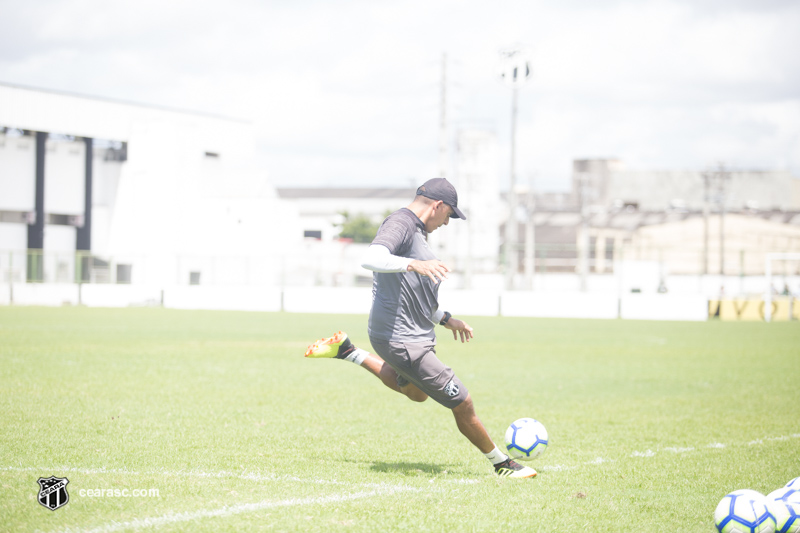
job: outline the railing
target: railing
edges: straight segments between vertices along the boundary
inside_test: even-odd
[[[165,285],[260,286],[363,286],[371,283],[371,273],[360,268],[360,258],[366,246],[333,242],[314,244],[290,251],[276,251],[275,256],[166,254],[162,255],[105,255],[86,252],[57,252],[37,250],[0,251],[0,283],[151,284]],[[720,277],[718,256],[707,256],[698,250],[677,247],[629,246],[613,248],[589,247],[586,273],[580,272],[580,250],[574,245],[540,243],[536,246],[533,269],[526,269],[524,250],[514,250],[520,256],[518,276],[533,275],[537,277],[562,275],[629,278],[642,272],[655,279],[648,282],[647,291],[654,290],[663,279],[676,276],[703,278]],[[755,292],[747,288],[745,278],[763,277],[766,252],[749,250],[731,250],[725,254],[724,277],[743,279],[733,293]],[[456,278],[477,275],[502,277],[500,260],[467,261],[461,257],[446,257],[441,257],[453,270]],[[772,274],[776,292],[800,292],[800,287],[794,279],[800,275],[800,259],[776,264]],[[717,266],[704,276],[703,272],[706,264]]]
[[[112,258],[98,256],[87,252],[50,252],[39,250],[26,250],[24,251],[0,251],[0,281],[7,283],[116,283],[122,284],[132,283],[132,262],[141,262],[141,258],[123,258],[116,260]]]

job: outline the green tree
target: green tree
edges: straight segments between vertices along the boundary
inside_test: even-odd
[[[366,214],[361,214],[351,215],[347,210],[340,213],[343,217],[343,222],[339,225],[340,229],[339,238],[347,238],[351,239],[356,243],[370,243],[374,238],[380,225],[381,224],[373,222]]]

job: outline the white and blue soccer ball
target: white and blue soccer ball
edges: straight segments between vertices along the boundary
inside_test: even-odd
[[[776,533],[800,533],[800,491],[794,489],[789,487],[783,487],[772,492],[766,496],[768,510],[771,514],[774,520],[776,525],[775,529]]]
[[[520,460],[531,460],[541,455],[546,449],[548,445],[548,434],[546,429],[542,423],[532,418],[520,418],[512,423],[505,432],[505,444],[509,454],[512,458]]]
[[[719,503],[714,512],[715,526],[720,533],[775,533],[775,521],[767,506],[766,497],[759,492],[747,489],[742,489],[727,494]]]

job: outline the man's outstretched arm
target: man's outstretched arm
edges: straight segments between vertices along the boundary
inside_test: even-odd
[[[474,337],[473,330],[467,323],[462,320],[458,319],[447,313],[441,310],[437,310],[432,317],[433,322],[443,326],[447,329],[453,331],[454,340],[458,340],[458,335],[460,335],[462,343],[467,342]],[[442,322],[447,318],[446,322]]]

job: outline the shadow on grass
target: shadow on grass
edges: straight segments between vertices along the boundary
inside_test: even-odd
[[[373,471],[383,473],[396,473],[408,476],[435,476],[446,472],[445,465],[422,463],[415,463],[399,462],[395,463],[379,462],[371,464],[370,469]]]

